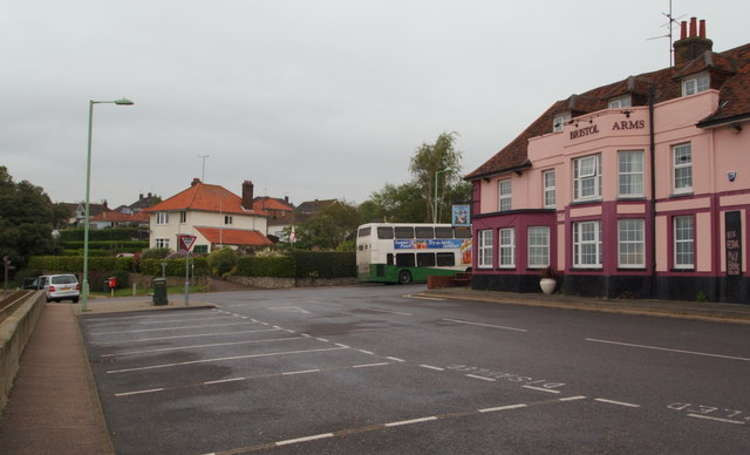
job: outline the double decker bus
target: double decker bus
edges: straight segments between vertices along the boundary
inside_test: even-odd
[[[356,252],[358,275],[360,281],[407,284],[413,282],[425,282],[428,275],[451,275],[471,269],[471,227],[461,227],[448,224],[386,223],[368,223],[360,226],[357,231]]]

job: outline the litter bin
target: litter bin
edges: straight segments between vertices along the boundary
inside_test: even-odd
[[[168,304],[167,296],[166,279],[164,278],[154,278],[152,282],[153,290],[153,305],[159,306]]]

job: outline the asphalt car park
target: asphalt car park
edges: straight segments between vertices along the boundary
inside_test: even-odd
[[[692,453],[739,453],[749,450],[750,402],[742,377],[747,378],[750,351],[735,343],[748,335],[748,328],[669,320],[417,299],[402,296],[417,287],[380,287],[223,293],[210,296],[217,309],[93,316],[81,320],[106,419],[118,454],[227,454],[262,452],[295,453]]]

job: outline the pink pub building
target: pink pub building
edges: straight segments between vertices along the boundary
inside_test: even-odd
[[[473,184],[472,213],[474,246],[472,288],[539,293],[540,272],[549,266],[557,273],[559,291],[567,294],[615,297],[652,297],[665,299],[708,300],[750,303],[750,274],[747,267],[750,214],[750,44],[718,53],[712,51],[713,42],[706,38],[705,20],[681,23],[681,39],[674,43],[675,67],[630,77],[554,103],[518,137],[465,178]]]

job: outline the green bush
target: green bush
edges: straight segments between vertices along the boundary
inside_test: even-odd
[[[114,250],[118,252],[133,252],[140,251],[143,249],[148,248],[148,241],[136,240],[101,240],[95,241],[89,240],[89,250]],[[60,243],[63,249],[84,249],[84,241],[75,241],[64,241]],[[133,251],[125,251],[127,250],[135,250]]]
[[[293,258],[281,256],[282,257],[241,257],[238,261],[236,274],[241,276],[264,277],[293,278],[295,275],[295,263]]]
[[[356,255],[352,252],[319,252],[301,251],[297,250],[292,252],[296,267],[296,278],[327,278],[356,277]]]
[[[89,250],[89,257],[99,257],[112,256],[114,255],[111,251],[103,250]],[[61,256],[83,256],[84,250],[82,249],[78,249],[70,250],[66,249],[61,252]]]
[[[83,271],[83,256],[33,256],[29,258],[28,268],[40,270],[51,273],[57,272],[68,273],[79,273]],[[134,271],[134,263],[132,258],[96,257],[90,257],[88,263],[89,271],[113,272],[122,271],[127,272]]]
[[[141,255],[141,259],[162,259],[168,256],[170,252],[170,248],[150,248],[143,250]]]
[[[166,271],[167,276],[185,276],[185,259],[172,259],[168,260],[160,259],[142,259],[140,263],[140,270],[142,274],[154,276],[161,276],[162,272],[161,263],[164,262],[167,264]],[[191,263],[194,267],[192,273],[196,276],[207,276],[209,269],[206,257],[191,258]]]
[[[144,231],[144,229],[133,227],[126,228],[98,229],[89,229],[89,240],[98,241],[127,240],[139,237],[139,231]],[[66,229],[60,231],[60,240],[64,242],[71,241],[84,241],[84,232],[83,228],[77,228],[75,229]]]
[[[208,264],[213,275],[220,276],[225,276],[233,271],[237,265],[238,260],[238,256],[236,252],[230,248],[226,247],[219,250],[214,251],[207,256]]]
[[[108,279],[110,277],[115,277],[117,280],[117,284],[116,289],[128,288],[130,285],[129,276],[128,272],[122,271],[107,272],[99,271],[93,271],[89,273],[89,286],[91,291],[98,292],[109,292]]]

